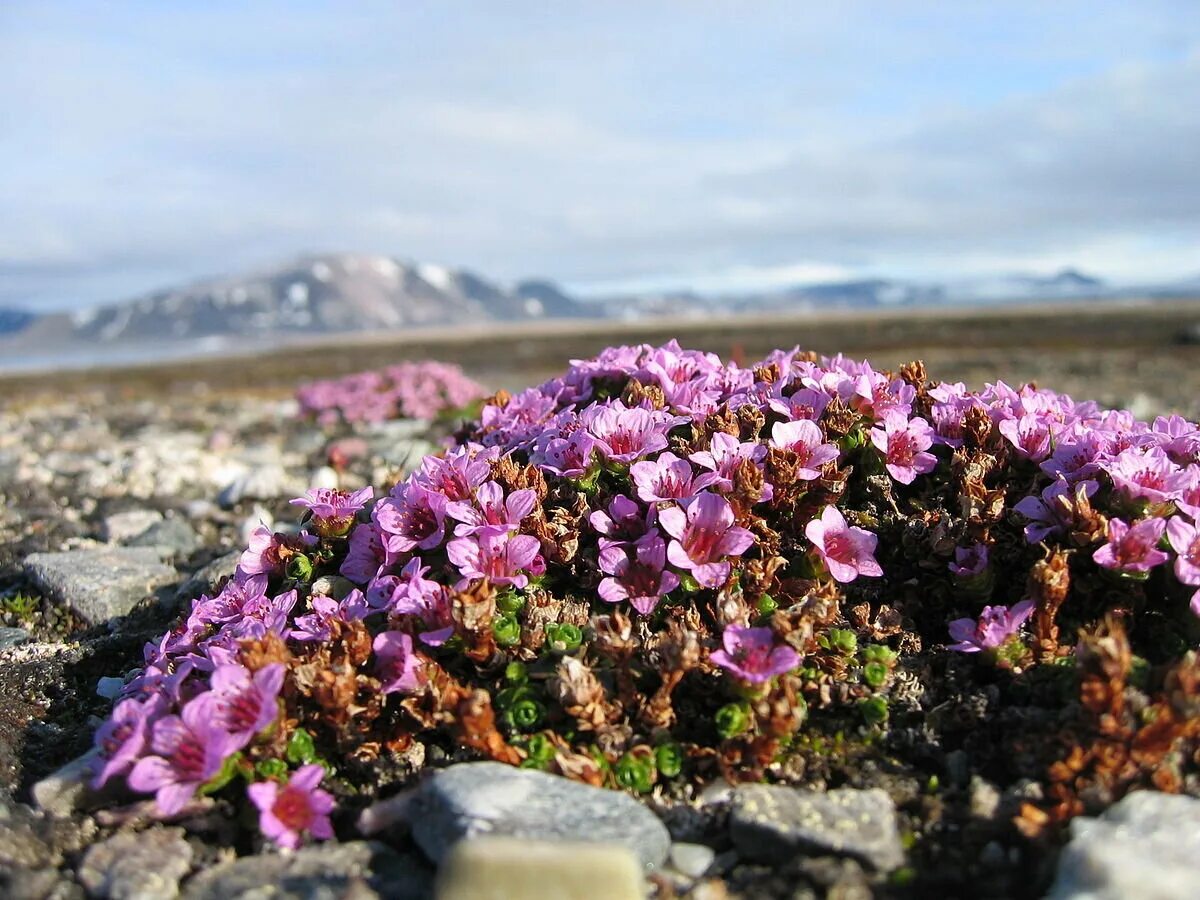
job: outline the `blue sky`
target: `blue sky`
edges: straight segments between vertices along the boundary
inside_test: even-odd
[[[719,289],[886,274],[919,278],[1080,267],[1121,282],[1200,275],[1200,2],[892,2],[820,4],[723,2],[465,3],[47,3],[6,0],[0,13],[0,302],[50,310],[112,300],[188,279],[269,264],[302,252],[361,251],[471,267],[499,280],[546,275],[584,292],[690,284]]]

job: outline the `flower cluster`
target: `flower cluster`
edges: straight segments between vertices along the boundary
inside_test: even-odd
[[[1004,648],[1008,663],[1031,664],[1020,630],[1033,616],[1046,654],[1055,615],[1078,625],[1109,589],[1135,591],[1161,615],[1179,616],[1178,593],[1200,585],[1200,430],[1179,418],[1144,422],[1051,392],[996,383],[980,391],[928,382],[919,363],[892,374],[840,357],[778,351],[748,369],[673,344],[612,348],[534,389],[491,397],[445,453],[429,457],[381,496],[314,492],[295,501],[309,510],[299,535],[255,533],[235,575],[154,645],[98,735],[98,783],[122,776],[131,789],[155,794],[161,814],[177,814],[199,790],[236,799],[235,778],[244,780],[266,836],[285,846],[330,833],[321,761],[352,758],[357,766],[422,742],[453,742],[482,756],[639,791],[672,777],[760,777],[767,765],[795,749],[799,729],[883,728],[893,676],[902,654],[924,646],[971,652]],[[1047,553],[1070,552],[1088,602],[1067,603],[1067,576],[1039,593],[1024,576]],[[339,772],[329,789],[368,797],[374,787],[355,768]]]
[[[371,423],[403,418],[432,420],[443,412],[463,409],[482,398],[486,391],[466,376],[458,366],[442,363],[425,361],[401,363],[376,371],[363,372],[334,379],[312,382],[301,387],[295,395],[303,415],[313,417],[321,426],[340,423]]]

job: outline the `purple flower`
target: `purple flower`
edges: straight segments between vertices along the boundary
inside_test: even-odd
[[[202,596],[195,601],[189,617],[189,625],[199,628],[213,624],[226,624],[240,619],[244,614],[244,609],[265,597],[268,582],[265,575],[244,576],[239,573],[224,585],[221,591],[214,597]]]
[[[460,537],[474,534],[486,527],[501,527],[507,530],[517,530],[522,520],[531,513],[537,501],[537,493],[531,489],[516,490],[505,499],[503,489],[496,481],[490,481],[478,487],[474,503],[463,501],[450,502],[446,506],[446,515],[462,523],[455,528],[455,535]]]
[[[950,635],[957,643],[949,645],[948,649],[970,653],[998,648],[1016,635],[1022,625],[1034,612],[1036,605],[1033,600],[1025,600],[1016,604],[1010,609],[1004,606],[986,606],[978,619],[964,618],[952,621],[948,627]]]
[[[1027,414],[1017,418],[1003,419],[997,427],[999,431],[1010,443],[1019,455],[1035,462],[1041,462],[1049,456],[1051,451],[1051,437],[1049,425],[1043,416],[1034,414]]]
[[[615,544],[632,543],[650,532],[657,520],[657,509],[653,505],[646,511],[634,500],[620,494],[615,496],[609,505],[607,511],[595,511],[589,515],[589,524],[602,536],[599,545],[601,551]]]
[[[273,533],[266,525],[260,525],[250,536],[247,549],[243,552],[239,560],[238,571],[245,576],[275,574],[281,571],[286,560],[295,553],[316,545],[318,539],[315,535],[304,534],[285,536]]]
[[[1023,528],[1026,541],[1031,544],[1040,542],[1050,535],[1060,533],[1073,525],[1076,517],[1076,506],[1097,492],[1099,487],[1098,482],[1091,480],[1081,481],[1073,485],[1062,477],[1043,490],[1040,497],[1026,496],[1014,506],[1014,510],[1031,521]]]
[[[661,453],[654,461],[640,461],[630,466],[630,475],[636,487],[639,499],[650,504],[659,501],[689,499],[715,479],[712,474],[695,477],[691,463],[668,451]]]
[[[387,550],[394,553],[405,553],[418,548],[424,550],[432,549],[440,545],[444,537],[447,500],[444,495],[431,491],[414,481],[399,483],[393,490],[390,496],[377,503],[373,510],[372,517],[382,533],[382,543]]]
[[[679,420],[667,414],[638,407],[628,408],[618,400],[607,406],[591,406],[581,414],[581,422],[597,442],[596,447],[604,457],[614,462],[630,463],[641,457],[665,449],[667,445],[667,433]]]
[[[211,694],[202,694],[184,706],[181,715],[171,715],[157,720],[153,726],[151,742],[152,755],[144,757],[135,764],[127,779],[130,789],[145,793],[155,793],[158,809],[164,816],[171,816],[179,812],[193,796],[196,790],[220,771],[226,757],[237,748],[233,738],[213,722]]]
[[[457,448],[447,452],[445,457],[426,456],[422,461],[418,480],[426,487],[443,495],[450,501],[465,501],[471,498],[475,489],[487,479],[490,473],[490,460],[499,455],[495,449],[478,452],[469,448]]]
[[[102,765],[93,777],[92,788],[99,789],[113,776],[127,771],[142,754],[147,746],[150,724],[165,711],[166,704],[162,696],[153,696],[144,702],[132,698],[122,700],[116,704],[109,719],[98,729],[94,740]]]
[[[678,587],[680,579],[672,572],[665,570],[666,556],[666,543],[656,534],[648,534],[634,544],[632,559],[629,550],[619,545],[611,545],[600,552],[600,570],[610,577],[603,578],[597,591],[603,600],[610,603],[629,602],[640,614],[649,615],[664,595]]]
[[[911,484],[919,474],[924,474],[933,470],[937,462],[936,457],[927,451],[933,444],[933,431],[925,420],[919,417],[909,420],[904,413],[890,409],[883,417],[883,428],[873,428],[870,433],[872,443],[884,455],[886,469],[895,480],[903,484]]]
[[[1146,500],[1152,503],[1160,503],[1177,497],[1189,481],[1187,474],[1176,465],[1159,446],[1132,446],[1122,451],[1112,460],[1101,465],[1110,476],[1117,491],[1129,498]]]
[[[809,522],[805,529],[805,533],[835,580],[841,583],[849,583],[861,575],[881,576],[883,571],[873,556],[878,540],[876,535],[864,529],[848,525],[842,513],[835,507],[831,505],[825,508],[820,517]]]
[[[758,464],[766,454],[766,447],[758,442],[740,442],[738,438],[723,432],[717,432],[712,437],[709,450],[696,452],[689,455],[689,459],[700,467],[711,470],[717,477],[711,485],[725,491],[732,489],[732,479],[736,470],[745,459]],[[767,491],[769,485],[764,485],[764,501],[771,499]]]
[[[1189,585],[1200,585],[1200,529],[1194,524],[1179,516],[1169,519],[1166,525],[1168,541],[1177,554],[1174,569],[1177,578],[1181,583]]]
[[[382,608],[398,615],[416,615],[428,629],[419,635],[420,641],[430,646],[439,646],[453,634],[454,626],[450,592],[444,585],[424,577],[430,571],[429,567],[423,566],[420,557],[414,557],[404,568],[400,577],[388,576],[377,579],[371,588],[371,605],[375,608]]]
[[[351,532],[346,556],[339,569],[340,574],[357,584],[365,584],[376,576],[385,563],[387,554],[382,542],[381,534],[374,524],[365,523],[357,526]]]
[[[248,786],[247,794],[260,812],[259,825],[263,835],[282,848],[298,849],[304,832],[320,840],[332,839],[333,832],[329,815],[335,806],[332,796],[318,787],[325,775],[323,767],[315,762],[298,768],[285,785],[274,781],[259,782]]]
[[[382,685],[382,692],[386,694],[399,691],[413,692],[421,685],[421,661],[414,651],[411,635],[401,632],[389,631],[378,634],[373,641],[373,649],[376,655],[376,670]]]
[[[1167,553],[1158,549],[1156,545],[1163,535],[1166,525],[1165,520],[1158,518],[1149,518],[1138,521],[1131,526],[1118,518],[1111,518],[1108,523],[1107,536],[1109,541],[1094,552],[1093,559],[1098,565],[1113,570],[1130,573],[1143,573],[1164,562],[1169,558]]]
[[[819,420],[829,402],[830,398],[828,394],[821,390],[809,387],[803,387],[785,397],[780,394],[775,395],[769,402],[770,408],[775,411],[788,417],[789,420]]]
[[[214,669],[211,679],[211,692],[206,694],[211,725],[221,728],[233,738],[234,750],[246,746],[255,735],[273,723],[279,714],[277,700],[286,670],[283,664],[275,663],[263,667],[252,674],[242,665],[219,665]]]
[[[353,589],[340,602],[324,595],[315,595],[310,598],[309,603],[312,612],[295,617],[295,626],[289,635],[292,639],[304,642],[315,641],[328,641],[332,636],[334,622],[347,623],[365,618],[371,611],[361,591]]]
[[[705,491],[686,503],[686,512],[678,507],[663,509],[658,516],[663,529],[673,538],[667,550],[667,557],[673,566],[689,570],[702,587],[719,588],[728,578],[731,567],[724,559],[730,556],[739,556],[753,544],[753,535],[748,529],[734,525],[734,514],[728,502],[721,496]]]
[[[528,577],[521,570],[532,570],[540,550],[540,541],[531,535],[512,535],[508,532],[485,529],[477,535],[455,539],[448,544],[446,549],[448,558],[459,570],[463,579],[461,586],[473,579],[486,578],[496,586],[510,585],[520,590],[528,584]]]
[[[577,430],[568,437],[550,436],[539,442],[539,447],[531,456],[531,461],[545,471],[567,478],[579,478],[585,476],[592,464],[592,460],[597,442],[591,434],[582,430]]]
[[[293,505],[305,506],[311,511],[315,526],[319,534],[329,537],[345,534],[353,522],[355,515],[373,498],[373,489],[369,486],[353,493],[345,491],[322,488],[310,489],[304,496],[288,501]]]
[[[776,646],[774,632],[768,627],[744,627],[731,624],[726,627],[722,637],[723,649],[712,652],[710,656],[711,661],[724,668],[741,680],[752,683],[761,683],[798,666],[802,658],[792,647],[782,644]]]
[[[960,578],[967,578],[981,574],[986,570],[989,560],[989,554],[987,544],[977,543],[966,548],[960,547],[955,549],[955,560],[947,565],[952,574]]]
[[[810,420],[798,420],[774,424],[772,428],[770,445],[792,451],[798,458],[795,475],[798,480],[807,481],[815,480],[821,477],[821,467],[830,462],[837,460],[839,453],[836,445],[824,441],[824,435],[819,425]]]

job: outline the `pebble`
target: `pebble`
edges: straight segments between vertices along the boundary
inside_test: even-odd
[[[32,635],[27,630],[17,627],[0,627],[0,651],[11,648],[20,646],[28,642],[32,639]]]
[[[669,853],[671,865],[680,873],[690,878],[697,879],[703,876],[711,866],[715,858],[715,851],[706,845],[683,842],[676,842],[671,845]]]
[[[173,900],[179,893],[179,883],[191,870],[193,852],[181,828],[154,828],[138,833],[120,833],[88,848],[77,871],[78,878],[91,896],[105,900]]]
[[[598,788],[539,771],[515,768],[496,762],[463,763],[436,772],[421,784],[414,802],[412,833],[421,849],[433,860],[440,863],[458,840],[486,835],[509,836],[532,840],[580,841],[623,844],[634,852],[647,872],[658,867],[665,861],[671,840],[665,827],[646,807],[625,793]]]
[[[862,790],[842,788],[826,792],[809,791],[774,785],[747,784],[738,786],[734,793],[730,821],[733,843],[742,857],[755,862],[777,863],[794,854],[833,854],[851,857],[867,863],[879,871],[889,871],[902,865],[904,860],[894,803],[885,792],[878,789]]]
[[[139,602],[158,588],[178,579],[175,569],[162,563],[158,551],[153,548],[106,548],[30,554],[24,561],[26,573],[51,597],[67,606],[83,619],[94,625],[128,614]]]
[[[274,500],[280,497],[296,495],[302,489],[295,478],[280,464],[267,462],[247,469],[228,482],[218,495],[217,501],[220,506],[229,508],[244,500]]]
[[[1200,893],[1197,861],[1200,857],[1200,799],[1139,790],[1128,795],[1097,818],[1078,817],[1071,822],[1071,839],[1060,855],[1056,879],[1046,900],[1120,900],[1134,896],[1143,900],[1194,900]]]
[[[458,843],[448,855],[439,873],[436,894],[437,900],[643,900],[646,893],[638,859],[628,847],[617,844],[589,842],[545,842],[507,837],[485,837]]]
[[[201,540],[195,529],[182,517],[169,517],[161,520],[127,541],[127,546],[160,548],[174,558],[186,558],[200,548]]]
[[[36,808],[53,817],[66,818],[77,810],[88,807],[96,800],[97,794],[90,786],[93,768],[99,753],[94,748],[34,784],[30,791]]]
[[[432,874],[416,856],[402,855],[381,843],[358,841],[310,846],[286,855],[267,853],[241,858],[206,869],[189,881],[183,889],[182,900],[361,900],[385,897],[389,900],[424,900],[431,895]]]
[[[152,509],[133,509],[109,515],[104,519],[102,533],[104,540],[110,543],[118,543],[122,544],[139,535],[163,519],[162,513]]]

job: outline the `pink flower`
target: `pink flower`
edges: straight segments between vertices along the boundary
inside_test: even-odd
[[[340,574],[350,580],[359,584],[365,584],[377,575],[384,564],[387,556],[381,537],[381,533],[374,524],[364,523],[354,528],[350,535],[347,554],[339,569]]]
[[[1177,554],[1174,567],[1175,576],[1182,584],[1193,585],[1200,585],[1200,529],[1194,524],[1179,516],[1169,519],[1166,525],[1168,541]]]
[[[805,529],[805,533],[828,568],[832,577],[840,583],[849,583],[861,575],[880,576],[884,573],[873,555],[878,541],[876,535],[864,529],[848,525],[842,513],[835,507],[831,505],[825,508],[820,517],[809,522]]]
[[[957,643],[949,645],[948,649],[969,653],[998,648],[1017,634],[1021,626],[1034,612],[1036,605],[1033,600],[1023,600],[1010,608],[1003,606],[986,606],[978,619],[964,618],[952,621],[948,626],[950,635]]]
[[[355,516],[373,497],[373,488],[369,486],[353,493],[345,491],[322,488],[310,489],[304,496],[288,501],[293,505],[305,506],[311,511],[316,529],[323,536],[334,536],[344,534],[352,524]]]
[[[1038,543],[1050,535],[1058,533],[1074,524],[1076,516],[1076,507],[1096,493],[1099,487],[1098,482],[1089,479],[1072,484],[1063,476],[1043,490],[1040,497],[1026,496],[1012,508],[1031,521],[1025,525],[1024,532],[1027,543]]]
[[[600,552],[600,570],[610,577],[603,578],[597,591],[603,600],[610,603],[629,602],[641,614],[649,616],[663,596],[678,587],[679,579],[672,571],[665,570],[666,556],[666,543],[656,534],[648,534],[633,546],[633,559],[628,549],[619,545],[611,545]]]
[[[414,557],[404,568],[400,577],[388,576],[378,579],[371,587],[372,605],[378,608],[385,608],[397,615],[414,615],[429,629],[419,635],[420,641],[430,646],[439,646],[453,634],[454,626],[450,592],[444,585],[424,577],[430,571],[429,567],[423,565],[420,557]],[[387,595],[381,603],[380,595]]]
[[[487,480],[490,473],[490,460],[498,455],[496,450],[477,452],[469,448],[455,448],[442,457],[428,456],[423,459],[417,478],[425,487],[443,495],[450,501],[464,501],[470,499],[475,488]]]
[[[933,444],[933,431],[925,420],[919,417],[909,420],[905,414],[896,410],[890,410],[883,415],[883,428],[873,428],[870,433],[872,443],[884,455],[886,469],[895,480],[903,484],[911,484],[918,474],[928,473],[936,467],[937,459],[933,454],[926,452]]]
[[[770,442],[772,446],[789,450],[798,456],[795,473],[797,480],[808,481],[821,478],[821,467],[830,462],[837,460],[839,452],[834,444],[825,442],[820,426],[809,420],[799,420],[773,424]]]
[[[960,547],[955,549],[955,560],[947,565],[952,574],[960,578],[967,578],[983,573],[988,566],[989,556],[987,544],[977,543],[967,548]]]
[[[612,545],[632,543],[649,533],[657,521],[657,508],[653,504],[646,511],[635,501],[619,493],[611,501],[606,511],[600,510],[591,513],[588,520],[592,528],[602,536],[599,542],[599,547],[601,551]]]
[[[334,837],[329,815],[335,806],[332,796],[318,787],[325,775],[323,767],[315,762],[298,768],[285,785],[274,781],[259,782],[248,786],[246,793],[261,813],[259,823],[262,834],[280,847],[294,850],[298,848],[304,832],[322,841]]]
[[[1163,535],[1166,524],[1161,518],[1149,518],[1141,520],[1131,526],[1117,518],[1111,518],[1108,523],[1107,536],[1109,541],[1094,552],[1093,559],[1099,566],[1118,571],[1132,573],[1148,572],[1152,568],[1168,560],[1168,554],[1155,547]]]
[[[1049,426],[1043,415],[1027,414],[1017,418],[1003,419],[997,427],[1000,432],[1014,448],[1018,455],[1036,462],[1041,462],[1049,456],[1051,451],[1051,436]]]
[[[239,558],[238,571],[245,576],[275,574],[282,570],[285,558],[289,557],[293,551],[301,552],[317,544],[319,539],[314,535],[304,534],[287,536],[274,533],[265,525],[260,525],[251,535],[246,549]]]
[[[151,743],[152,755],[144,757],[135,764],[126,781],[132,790],[156,794],[156,803],[162,815],[171,816],[179,812],[194,795],[197,789],[220,771],[226,757],[236,749],[234,738],[213,723],[211,694],[202,694],[184,706],[181,715],[169,715],[154,722]]]
[[[283,664],[275,663],[263,667],[251,675],[248,669],[240,665],[219,665],[214,669],[211,679],[211,693],[206,694],[211,725],[220,728],[229,734],[236,749],[246,746],[256,734],[273,723],[279,714],[277,700],[286,670]]]
[[[696,452],[689,455],[689,459],[697,465],[712,472],[717,476],[710,485],[724,491],[732,490],[732,479],[736,470],[745,459],[758,464],[766,454],[766,446],[757,442],[741,442],[738,438],[723,432],[717,432],[712,437],[709,450]],[[764,494],[763,500],[770,500],[769,495]],[[764,485],[765,490],[770,485]]]
[[[501,485],[493,480],[477,487],[474,503],[463,501],[450,502],[446,506],[446,514],[451,518],[463,523],[455,527],[455,535],[459,537],[477,533],[485,527],[494,526],[516,531],[523,519],[531,513],[537,501],[536,491],[529,489],[513,491],[506,499]]]
[[[1130,498],[1147,500],[1152,503],[1159,503],[1178,497],[1189,481],[1187,474],[1169,458],[1163,449],[1155,445],[1130,447],[1120,452],[1115,458],[1102,466],[1109,474],[1117,491]]]
[[[295,617],[295,627],[290,633],[291,639],[304,642],[313,641],[326,641],[332,638],[333,622],[347,623],[365,618],[371,611],[361,591],[353,589],[339,602],[328,596],[314,595],[308,600],[312,612]]]
[[[691,571],[697,582],[703,587],[717,588],[724,584],[732,567],[723,558],[730,556],[739,556],[754,543],[751,531],[734,524],[734,515],[728,501],[718,495],[704,491],[686,504],[686,513],[678,507],[663,509],[658,517],[663,528],[672,538],[666,555],[673,566]]]
[[[398,483],[389,497],[382,500],[374,507],[372,517],[382,533],[382,543],[392,553],[406,553],[418,548],[425,550],[439,546],[443,540],[445,529],[446,500],[445,495],[431,491],[414,481]]]
[[[487,578],[494,586],[510,585],[518,590],[526,587],[529,580],[522,570],[533,571],[541,546],[537,538],[529,535],[512,535],[506,531],[485,530],[476,535],[456,539],[447,544],[447,557],[459,570],[462,576],[461,586],[474,579]]]
[[[662,453],[654,461],[640,461],[630,466],[630,473],[640,499],[648,503],[671,500],[681,500],[690,498],[713,481],[715,477],[710,473],[696,478],[689,461],[667,451]]]
[[[116,704],[110,718],[98,729],[94,739],[102,764],[91,782],[94,789],[100,789],[112,776],[126,772],[142,754],[146,747],[151,723],[163,713],[166,705],[162,696],[154,696],[144,702],[132,698],[122,700]]]
[[[620,401],[613,401],[611,405],[590,407],[581,414],[581,422],[597,442],[596,446],[603,456],[614,462],[630,463],[639,458],[666,448],[668,430],[682,420],[664,413],[638,407],[628,408]]]
[[[710,654],[711,661],[732,673],[736,677],[751,683],[762,683],[799,665],[802,657],[789,645],[775,645],[775,635],[769,627],[743,627],[731,624],[726,627],[722,635],[723,648]]]
[[[376,636],[372,646],[376,655],[377,673],[382,685],[381,691],[385,694],[401,691],[406,692],[414,692],[422,682],[421,661],[414,651],[411,634],[389,630]]]

